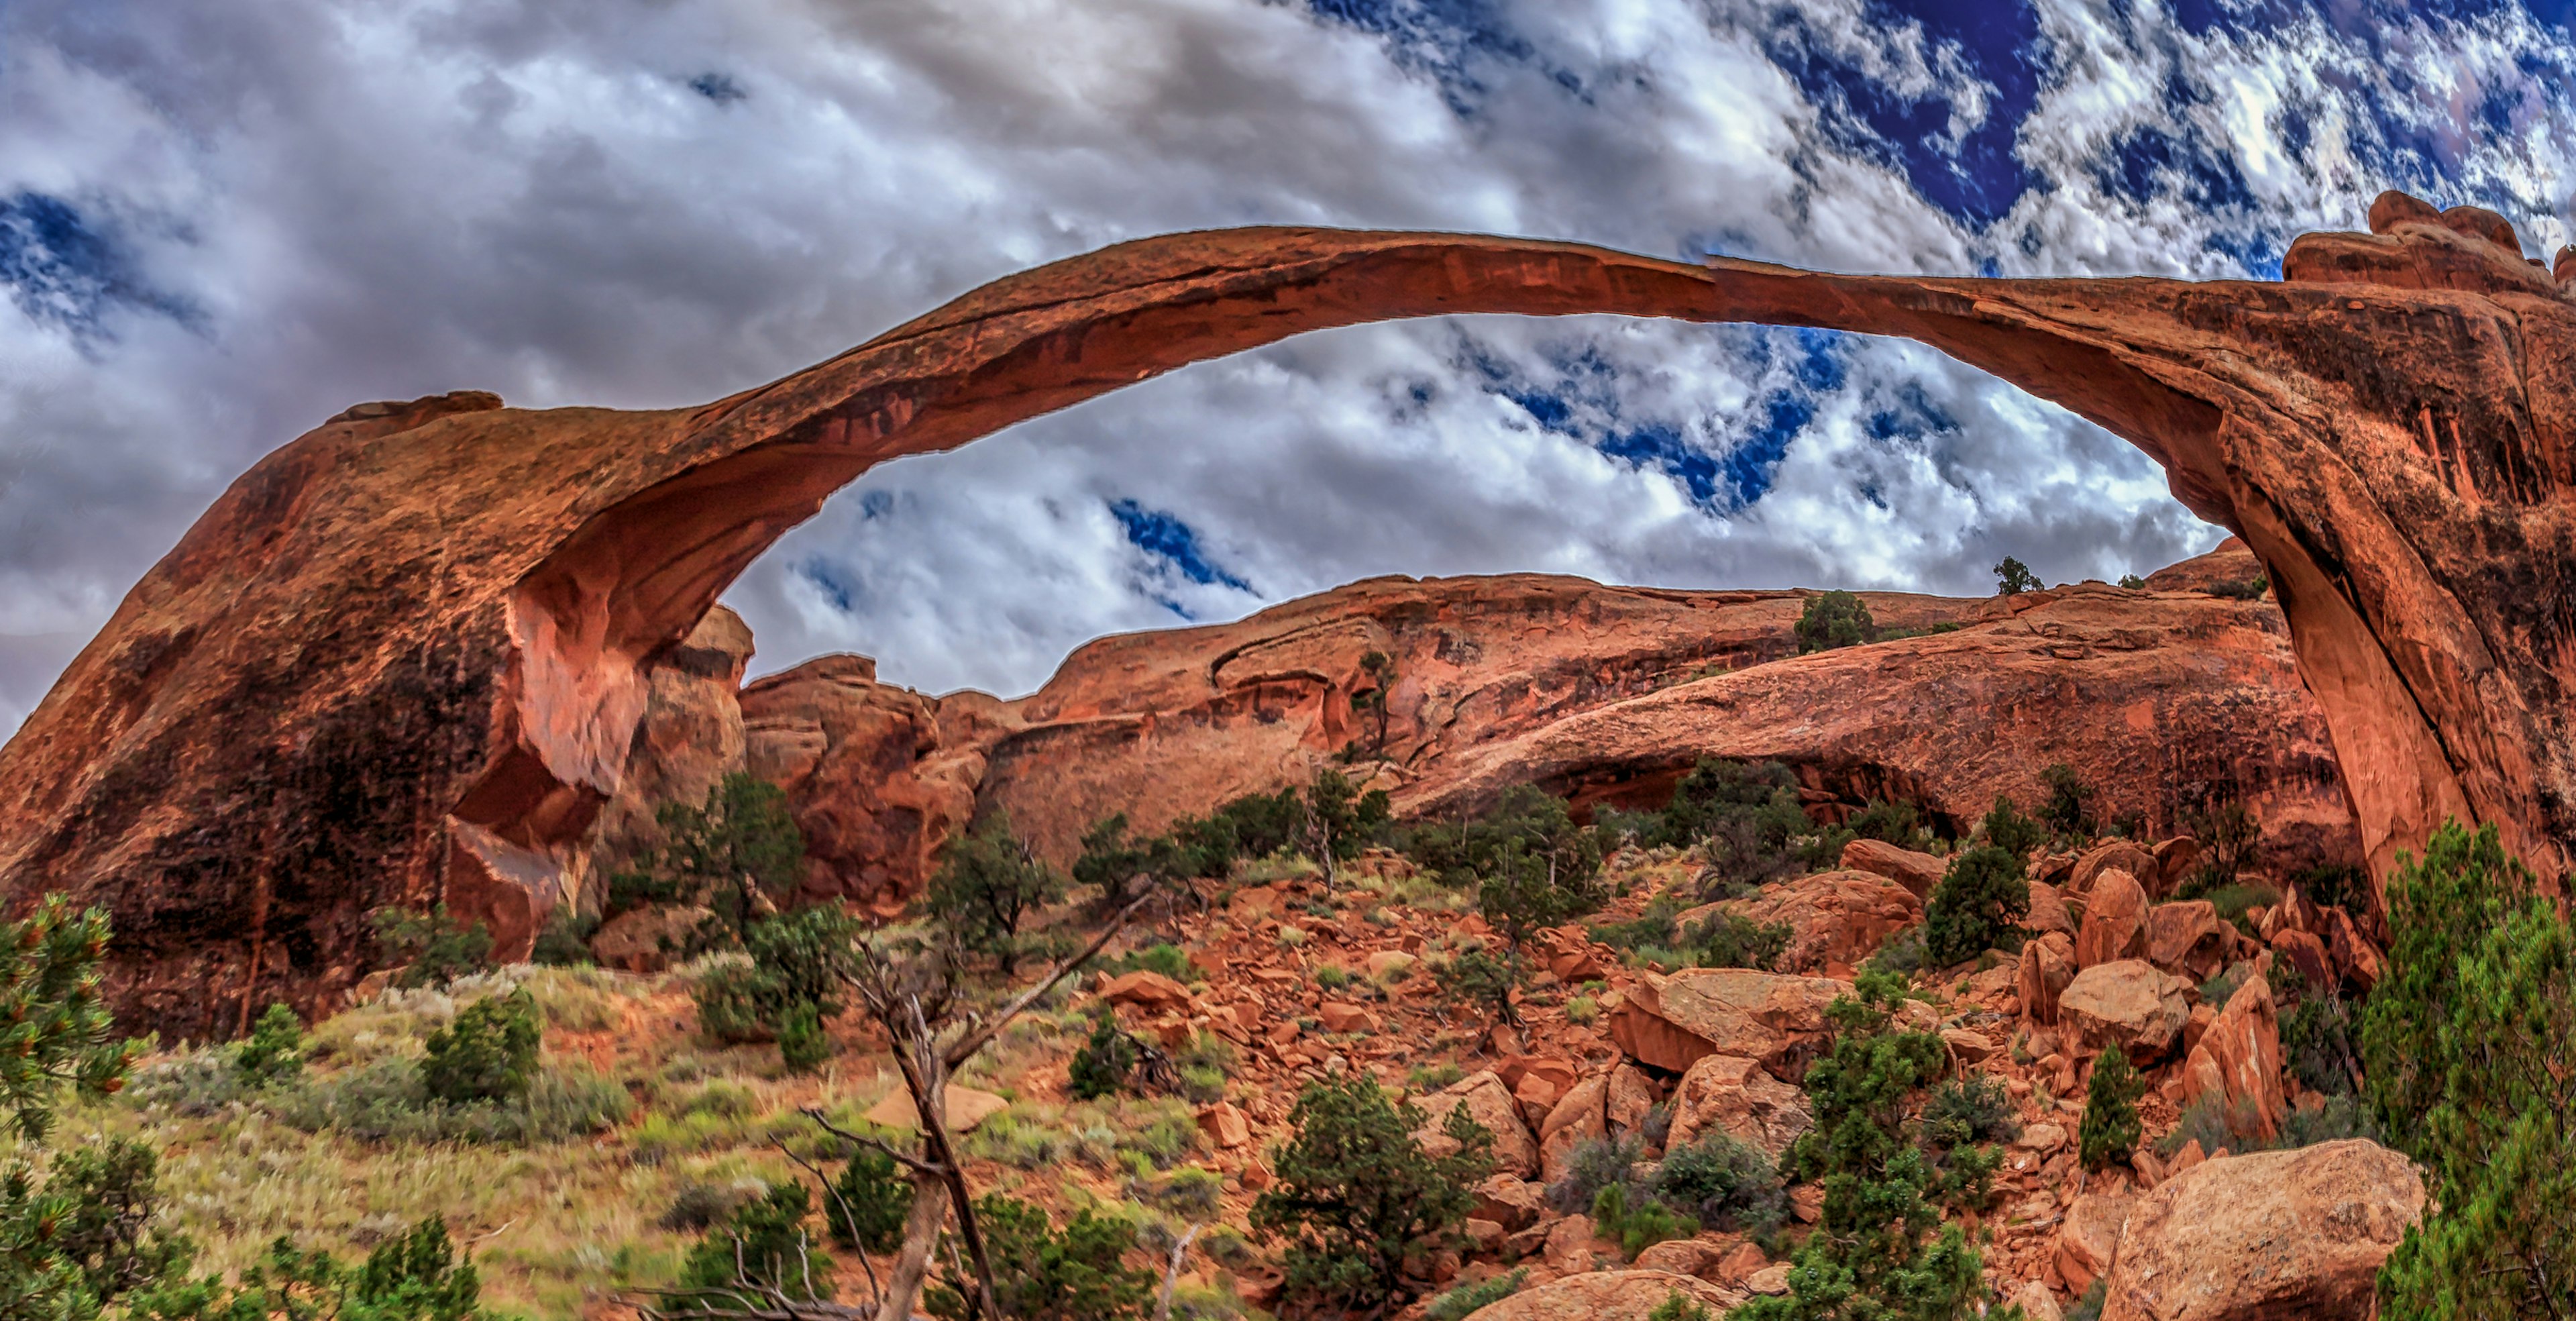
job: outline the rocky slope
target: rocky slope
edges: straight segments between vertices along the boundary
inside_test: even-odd
[[[344,994],[377,958],[366,915],[380,905],[444,900],[520,952],[581,876],[601,807],[617,794],[656,658],[681,643],[737,572],[840,485],[887,458],[942,449],[1183,364],[1331,325],[1460,312],[1600,313],[1822,326],[1918,338],[2098,421],[2160,462],[2186,505],[2245,537],[2278,588],[2301,672],[2325,717],[2374,869],[2449,816],[2497,823],[2509,848],[2555,879],[2576,840],[2576,741],[2567,738],[2576,623],[2576,303],[2515,249],[2509,225],[2474,207],[2442,212],[2393,192],[2372,206],[2370,234],[2304,235],[2287,250],[2283,283],[1830,276],[1722,259],[1699,268],[1569,244],[1480,237],[1266,228],[1178,235],[1121,245],[999,281],[803,373],[702,407],[651,412],[507,409],[479,392],[355,408],[275,452],[242,477],[142,582],[0,754],[0,873],[16,906],[52,890],[110,907],[120,933],[111,991],[131,1023],[186,1036],[239,1029],[253,1004],[281,996],[311,1009]]]
[[[1809,593],[1660,591],[1541,576],[1370,580],[1263,611],[1238,623],[1110,637],[1081,647],[1035,695],[1007,703],[973,692],[933,698],[877,683],[865,658],[825,657],[755,683],[742,693],[749,769],[787,789],[812,848],[810,890],[862,900],[916,894],[939,845],[981,807],[1002,810],[1061,866],[1093,821],[1118,811],[1150,831],[1244,793],[1273,791],[1335,764],[1392,789],[1402,815],[1479,810],[1510,785],[1534,782],[1583,802],[1659,807],[1676,776],[1702,755],[1782,759],[1798,772],[1813,814],[1828,820],[1876,795],[1910,797],[1960,831],[2004,795],[2036,804],[2043,766],[2064,762],[2097,787],[2109,812],[2142,812],[2157,833],[2178,833],[2184,811],[2214,793],[2238,794],[2264,823],[2263,863],[2281,873],[2360,857],[2322,715],[2300,684],[2281,615],[2271,603],[2220,598],[2193,586],[2259,577],[2254,557],[2233,542],[2135,592],[2094,583],[1994,600],[1863,593],[1882,628],[1953,630],[1800,657],[1792,629]],[[1382,757],[1365,654],[1391,656]]]

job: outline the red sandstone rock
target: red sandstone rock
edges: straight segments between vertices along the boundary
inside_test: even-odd
[[[595,837],[593,862],[584,891],[585,907],[595,912],[604,896],[604,873],[662,842],[654,814],[662,802],[702,804],[724,775],[744,769],[745,733],[737,692],[754,647],[751,631],[732,610],[717,605],[680,642],[648,668],[646,706],[630,743],[618,790],[602,807]]]
[[[2154,966],[2196,982],[2207,980],[2235,958],[2240,937],[2234,927],[2220,919],[2213,904],[2205,900],[2158,904],[2147,912],[2144,955]]]
[[[2262,1321],[2269,1318],[2347,1318],[2371,1314],[2378,1268],[2425,1207],[2424,1186],[2405,1158],[2368,1141],[2350,1140],[2208,1161],[2176,1174],[2132,1205],[2109,1273],[2103,1321]]]
[[[1767,886],[1756,896],[1715,905],[1761,924],[1788,923],[1792,939],[1774,966],[1786,972],[1811,972],[1830,964],[1856,966],[1869,957],[1886,938],[1924,921],[1923,902],[1904,885],[1867,871],[1840,870],[1810,874]]]
[[[1927,900],[1946,870],[1946,859],[1873,839],[1855,839],[1846,846],[1839,860],[1841,868],[1873,873],[1899,883],[1919,900]]]
[[[1571,1317],[1590,1321],[1644,1321],[1675,1292],[1719,1317],[1743,1300],[1744,1295],[1692,1276],[1663,1270],[1629,1269],[1612,1271],[1588,1271],[1524,1289],[1470,1314],[1467,1321],[1566,1321]]]
[[[2191,1047],[2183,1072],[2183,1091],[2188,1100],[2216,1094],[2233,1110],[2250,1114],[2263,1138],[2273,1136],[2288,1107],[2282,1091],[2282,1056],[2275,1003],[2267,981],[2258,975],[2242,984]]]
[[[1148,970],[1140,970],[1108,978],[1098,989],[1099,997],[1108,1003],[1133,1005],[1151,1011],[1188,1009],[1195,1001],[1186,987],[1162,974]]]
[[[2023,921],[2025,929],[2035,934],[2061,933],[2073,941],[2079,929],[2060,891],[2055,886],[2032,880],[2029,884],[2030,907]]]
[[[2017,970],[2017,992],[2023,1014],[2033,1021],[2046,1026],[2058,1022],[2060,997],[2077,972],[2071,939],[2061,932],[2052,932],[2026,943],[2020,955]]]
[[[1456,1152],[1457,1146],[1442,1130],[1450,1113],[1463,1107],[1470,1119],[1495,1135],[1493,1152],[1500,1172],[1526,1178],[1539,1172],[1539,1154],[1536,1142],[1519,1115],[1511,1093],[1492,1071],[1480,1071],[1419,1103],[1429,1122],[1415,1137],[1436,1157]]]
[[[2058,1232],[2053,1266],[2070,1293],[2082,1294],[2094,1280],[2111,1270],[2134,1199],[2127,1196],[2096,1193],[2079,1196],[2069,1206]]]
[[[2073,948],[2079,968],[2088,968],[2104,963],[2141,957],[2146,953],[2148,906],[2146,893],[2126,870],[2112,867],[2101,872],[2091,884],[2084,917]]]
[[[1631,1058],[1660,1069],[1683,1072],[1708,1054],[1724,1054],[1759,1060],[1773,1069],[1802,1056],[1825,1030],[1824,1008],[1849,989],[1845,983],[1819,978],[1783,976],[1742,969],[1690,969],[1663,978],[1650,974],[1627,986],[1621,1004],[1610,1016],[1612,1037]]]
[[[1803,1091],[1776,1080],[1754,1060],[1728,1055],[1709,1055],[1692,1065],[1675,1089],[1672,1105],[1672,1122],[1667,1141],[1668,1151],[1689,1146],[1709,1131],[1721,1131],[1779,1157],[1798,1136],[1814,1126],[1813,1112]]]
[[[2122,960],[2081,969],[2058,999],[2059,1018],[2080,1048],[2089,1054],[2107,1047],[2119,1047],[2140,1067],[2151,1065],[2176,1049],[2189,1012],[2183,996],[2184,984],[2142,960]]]
[[[507,410],[480,393],[350,409],[247,472],[141,583],[0,754],[0,869],[20,907],[48,889],[107,906],[118,926],[110,990],[127,1024],[195,1038],[238,1029],[253,1005],[284,997],[311,1011],[347,992],[376,957],[365,916],[380,905],[438,900],[493,927],[504,957],[519,955],[580,874],[601,805],[617,794],[657,658],[684,639],[732,577],[835,488],[886,458],[944,448],[1174,367],[1320,327],[1415,314],[1604,312],[1803,324],[1908,335],[2019,382],[2126,437],[2164,466],[2179,499],[2243,536],[2264,565],[2337,752],[2376,875],[2448,817],[2497,823],[2508,847],[2555,881],[2576,838],[2576,746],[2560,736],[2576,654],[2566,489],[2576,483],[2576,305],[2481,218],[2393,209],[2381,234],[2306,234],[2288,248],[2282,283],[1825,276],[1718,258],[1699,268],[1554,242],[1264,228],[1146,239],[1009,277],[789,379],[704,406],[653,412]],[[2208,727],[2292,731],[2304,699],[2259,711],[2210,668],[2279,669],[2279,651],[2198,634],[2193,684],[2155,686],[2154,647],[2088,599],[2163,602],[2206,618],[2215,598],[2072,588],[2012,608],[2010,627],[1881,643],[1675,686],[1478,746],[1411,805],[1483,801],[1514,780],[1646,792],[1700,749],[1784,755],[1848,783],[1918,772],[1929,785],[2025,776],[2045,761],[2007,719],[1977,730],[1921,713],[2059,707],[2038,694],[2126,689],[2119,719],[2160,733],[2153,773],[2077,764],[2113,801],[2161,807],[2149,786],[2190,778],[2166,752],[2221,744]],[[1192,678],[1328,737],[1351,687],[1289,646],[1247,656],[1238,676]],[[1814,710],[1820,680],[1884,671],[1904,698],[1822,721],[1812,748],[1754,716]],[[1101,752],[1153,742],[1145,718],[1065,725],[1059,741]],[[2324,782],[2320,748],[2231,764],[2267,784]],[[1846,761],[1855,730],[1918,729],[1912,756]],[[1533,677],[1523,718],[1543,707],[1549,666],[1515,665]],[[2251,624],[2272,607],[2219,602]],[[2230,694],[2196,708],[2177,691]],[[1067,818],[1095,806],[1066,792]]]
[[[2112,840],[2095,845],[2079,856],[2064,887],[2068,895],[2089,898],[2104,875],[2113,870],[2125,872],[2143,890],[2160,882],[2162,868],[2148,850],[2126,840]]]

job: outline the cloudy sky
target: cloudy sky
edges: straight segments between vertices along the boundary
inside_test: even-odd
[[[1011,270],[1154,231],[1260,222],[1457,229],[1575,238],[1671,257],[1725,253],[1841,270],[2273,277],[2289,235],[2356,224],[2381,186],[2496,207],[2543,256],[2567,240],[2576,104],[2566,5],[2269,0],[1133,0],[0,0],[0,731],[13,728],[132,583],[253,459],[354,401],[488,387],[518,405],[696,403],[787,373]],[[1641,323],[1465,318],[1327,333],[1184,371],[946,454],[880,467],[775,548],[727,597],[758,633],[761,670],[848,648],[916,687],[1029,690],[1078,642],[1103,632],[1219,619],[1370,574],[1551,570],[1644,584],[1984,589],[2008,552],[2054,581],[2149,570],[2214,542],[2134,451],[2052,407],[1913,345],[1832,334]]]

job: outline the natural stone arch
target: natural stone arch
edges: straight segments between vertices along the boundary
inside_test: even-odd
[[[2184,504],[2245,537],[2272,572],[2307,680],[2327,715],[2375,869],[2449,815],[2498,823],[2511,846],[2555,877],[2572,839],[2563,682],[2572,632],[2567,524],[2576,312],[2487,212],[2438,213],[2402,197],[2374,208],[2375,235],[2308,235],[2289,252],[2290,283],[1833,276],[1730,260],[1697,267],[1572,244],[1466,236],[1259,228],[1142,239],[1003,279],[812,369],[701,408],[509,410],[488,394],[359,407],[273,453],[243,476],[133,592],[0,755],[0,869],[17,904],[56,888],[114,910],[117,999],[139,1025],[199,1037],[235,1029],[255,1000],[330,1001],[366,970],[368,910],[443,896],[521,950],[578,867],[593,815],[619,781],[652,656],[677,642],[746,565],[839,487],[884,459],[944,449],[1180,365],[1335,325],[1449,313],[1618,314],[1820,327],[1914,337],[2093,419],[2158,460]]]

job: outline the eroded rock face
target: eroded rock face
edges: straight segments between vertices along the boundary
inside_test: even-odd
[[[2257,975],[2240,985],[2190,1050],[2183,1073],[2186,1100],[2216,1094],[2233,1112],[2251,1115],[2255,1130],[2265,1138],[2274,1134],[2287,1110],[2282,1081],[2282,1056],[2276,1004],[2266,978]]]
[[[1802,1073],[1805,1054],[1826,1028],[1825,1009],[1849,987],[1831,979],[1779,975],[1744,969],[1689,969],[1666,976],[1649,975],[1631,984],[1610,1019],[1612,1036],[1631,1058],[1663,1070],[1685,1072],[1706,1055],[1721,1054],[1759,1061],[1775,1073]]]
[[[2404,1157],[2365,1140],[2348,1140],[2204,1162],[2170,1179],[2131,1205],[2108,1278],[2103,1321],[2245,1321],[2312,1318],[2316,1321],[2365,1316],[2372,1310],[2377,1269],[2424,1210],[2422,1182]]]
[[[1763,1149],[1776,1159],[1801,1135],[1814,1126],[1812,1107],[1803,1091],[1776,1080],[1753,1059],[1712,1054],[1695,1063],[1677,1085],[1672,1104],[1673,1121],[1667,1137],[1667,1150],[1686,1148],[1707,1132],[1718,1131]]]
[[[1725,1289],[1693,1276],[1653,1269],[1585,1272],[1526,1289],[1471,1313],[1468,1321],[1563,1321],[1567,1318],[1583,1318],[1587,1321],[1644,1321],[1675,1292],[1719,1316],[1745,1299],[1741,1291]]]
[[[1474,237],[1259,228],[1144,239],[1007,278],[791,378],[702,407],[649,412],[508,409],[474,392],[353,409],[269,456],[241,478],[142,581],[0,754],[0,875],[20,908],[48,890],[107,906],[117,926],[109,990],[129,1028],[199,1038],[240,1030],[252,1004],[287,998],[309,1014],[337,1002],[376,957],[365,914],[384,903],[445,900],[520,951],[582,873],[601,806],[618,793],[655,660],[684,639],[735,575],[839,486],[885,459],[946,448],[1183,364],[1323,327],[1417,315],[1617,313],[1905,334],[2028,387],[2129,439],[2165,467],[2179,499],[2242,535],[2263,564],[2339,758],[2376,874],[2448,816],[2497,823],[2509,848],[2555,879],[2576,839],[2576,742],[2565,734],[2576,655],[2576,303],[2493,232],[2399,197],[2373,208],[2371,234],[2306,235],[2289,247],[2283,283],[1828,276],[1722,259],[1698,268],[1568,244]],[[1803,753],[1786,733],[1711,742],[1769,710],[1812,714],[1817,682],[1866,665],[1912,679],[1905,702],[1969,710],[1966,699],[2127,692],[2105,715],[2158,730],[2158,750],[2218,746],[2202,729],[2297,726],[2239,701],[2159,700],[2150,629],[2074,590],[2015,598],[2012,636],[1941,635],[1675,685],[1516,737],[1480,740],[1434,801],[1476,801],[1529,778],[1595,795],[1672,773],[1695,745],[1832,767],[1852,728]],[[1290,705],[1350,682],[1289,650],[1251,658],[1235,700]],[[2047,749],[1946,727],[1938,750],[1959,778],[2063,759]],[[2233,648],[2205,629],[2193,639],[2207,666],[2277,667],[2278,646]],[[2269,779],[2323,782],[2321,745],[2306,772]],[[1103,751],[1142,729],[1099,727]]]
[[[2131,959],[2093,965],[2077,972],[2056,1001],[2059,1021],[2086,1052],[2119,1046],[2134,1064],[2145,1068],[2177,1049],[2189,1011],[2184,996],[2185,984],[2143,960]]]
[[[744,723],[737,693],[755,646],[751,631],[732,610],[719,605],[710,610],[683,641],[649,666],[647,703],[631,743],[618,789],[602,808],[593,854],[592,884],[586,888],[595,909],[600,878],[609,869],[660,843],[656,806],[665,802],[701,803],[726,774],[744,769]]]
[[[1817,972],[1829,964],[1856,968],[1889,937],[1924,920],[1924,905],[1906,886],[1867,871],[1840,870],[1814,873],[1770,885],[1754,896],[1717,905],[1762,925],[1781,923],[1791,927],[1791,941],[1773,966],[1792,972]]]

